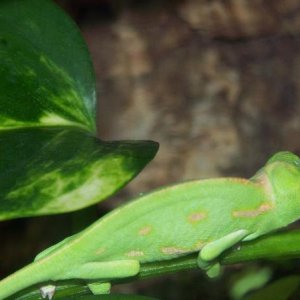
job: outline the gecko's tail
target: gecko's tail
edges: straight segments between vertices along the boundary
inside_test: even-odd
[[[7,297],[11,296],[20,291],[26,288],[35,284],[49,280],[49,270],[45,269],[46,266],[40,264],[40,262],[32,263],[18,271],[12,274],[0,281],[0,300],[6,299]]]

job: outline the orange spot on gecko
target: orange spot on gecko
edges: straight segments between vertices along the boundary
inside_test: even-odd
[[[206,214],[202,212],[194,212],[188,216],[188,221],[191,223],[196,223],[202,220],[206,217]]]
[[[262,203],[257,209],[251,210],[247,210],[235,211],[232,213],[233,217],[247,217],[251,218],[252,217],[256,217],[272,209],[272,205],[268,203]]]
[[[248,179],[236,177],[230,177],[225,179],[229,181],[235,182],[246,185],[247,184],[251,184],[251,183]]]
[[[189,248],[170,247],[165,247],[161,248],[161,251],[163,254],[172,255],[187,254],[195,252],[201,250],[208,242],[209,241],[199,240],[193,246]]]
[[[96,252],[96,255],[101,255],[105,250],[105,248],[101,247],[103,248],[99,248]]]
[[[143,236],[147,235],[152,231],[152,227],[150,226],[146,226],[142,228],[141,228],[138,233],[139,235]]]
[[[275,202],[275,198],[271,183],[269,177],[264,173],[259,174],[261,175],[255,176],[255,181],[259,187],[263,187],[263,188],[266,192],[267,196],[268,194],[269,199]]]
[[[201,240],[197,242],[196,242],[194,246],[193,247],[194,252],[195,250],[199,250],[203,248],[205,244],[206,244],[208,243],[202,240]]]
[[[162,249],[161,247],[161,252],[164,254],[172,255],[173,254],[182,254],[190,252],[189,250],[181,248],[173,247],[163,247]]]
[[[137,257],[144,256],[144,252],[142,251],[137,250],[133,250],[131,251],[127,253],[126,252],[126,256],[131,257]]]

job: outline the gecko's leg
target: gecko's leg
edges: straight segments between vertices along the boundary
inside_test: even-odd
[[[215,259],[223,252],[236,244],[246,237],[246,236],[250,234],[248,230],[246,230],[242,229],[231,233],[219,239],[209,243],[202,248],[199,255],[202,260],[207,261],[211,261]]]
[[[219,239],[209,243],[202,248],[199,253],[197,261],[198,266],[206,271],[209,277],[215,277],[219,274],[220,270],[220,264],[212,262],[218,258],[221,253],[230,248],[242,240],[251,233],[247,230],[242,229],[231,233]]]
[[[88,286],[90,290],[94,295],[109,294],[111,289],[111,284],[108,282],[92,282],[94,283],[89,283]]]
[[[136,275],[140,272],[140,265],[138,260],[119,260],[117,261],[93,262],[88,262],[81,265],[73,268],[67,274],[68,278],[88,279],[92,280],[107,279],[124,278]]]
[[[76,265],[68,272],[64,275],[57,278],[61,280],[75,278],[80,279],[84,279],[88,281],[94,280],[96,281],[88,284],[90,289],[93,294],[104,294],[109,292],[110,286],[109,279],[124,278],[134,276],[138,274],[140,270],[140,266],[139,261],[135,260],[120,260],[116,261],[96,262],[90,262],[77,266]],[[96,282],[97,279],[101,282]]]
[[[120,260],[116,261],[91,262],[75,264],[68,270],[64,270],[64,272],[61,272],[56,276],[51,279],[56,280],[81,279],[88,281],[90,285],[92,293],[107,293],[110,278],[111,279],[116,279],[129,277],[134,276],[138,274],[140,270],[140,265],[138,260]],[[96,284],[97,281],[103,285]]]
[[[221,273],[221,268],[220,264],[216,262],[217,263],[211,263],[207,269],[206,270],[206,275],[210,278],[214,278],[218,277]]]

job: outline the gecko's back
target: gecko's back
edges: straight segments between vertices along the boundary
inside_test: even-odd
[[[264,221],[272,215],[274,207],[262,187],[248,180],[233,178],[223,178],[188,182],[149,194],[118,209],[107,215],[76,236],[72,237],[72,243],[81,245],[81,249],[85,249],[84,254],[93,261],[108,261],[122,259],[136,259],[143,263],[159,259],[168,259],[198,251],[207,243],[240,228],[247,228],[254,233],[262,227]],[[188,190],[188,195],[184,193]]]

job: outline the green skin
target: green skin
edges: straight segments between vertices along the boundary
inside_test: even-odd
[[[0,281],[0,299],[4,299],[25,288],[38,283],[45,284],[62,280],[84,279],[95,294],[104,293],[110,280],[125,278],[137,275],[143,263],[169,260],[198,251],[198,266],[215,275],[218,268],[217,259],[224,251],[241,242],[251,240],[289,224],[300,218],[300,158],[289,152],[278,152],[251,179],[229,178],[211,179],[187,182],[162,189],[146,195],[108,214],[81,232],[47,249],[38,255],[34,262],[6,278]],[[50,299],[53,294],[44,291]],[[98,285],[94,282],[103,283]]]

